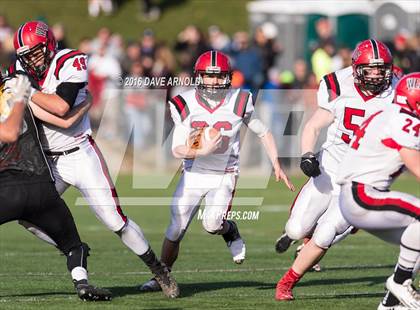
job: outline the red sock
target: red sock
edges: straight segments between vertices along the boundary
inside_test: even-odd
[[[284,274],[284,275],[280,281],[281,283],[290,287],[291,288],[292,288],[298,283],[302,276],[296,272],[291,268]]]

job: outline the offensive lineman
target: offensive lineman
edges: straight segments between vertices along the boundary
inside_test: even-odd
[[[99,149],[92,137],[89,118],[86,113],[77,123],[68,128],[60,128],[47,123],[41,123],[42,133],[41,137],[42,146],[52,163],[52,168],[56,181],[56,188],[60,195],[71,185],[75,186],[81,193],[98,219],[119,236],[125,245],[144,261],[163,288],[163,293],[168,297],[173,298],[179,296],[179,288],[166,267],[156,257],[144,236],[139,226],[133,221],[125,216],[119,204],[117,192],[108,172],[107,166]],[[10,72],[22,68],[39,84],[41,91],[32,90],[30,100],[36,104],[44,115],[51,113],[50,117],[65,117],[67,113],[82,102],[86,96],[87,82],[87,56],[76,50],[64,49],[57,52],[55,39],[51,31],[45,23],[36,21],[26,23],[19,27],[14,36],[14,44],[17,56],[17,62],[10,67]],[[26,228],[42,239],[50,243],[56,245],[46,233],[29,223],[20,221]]]
[[[392,56],[388,49],[382,42],[372,39],[360,42],[352,54],[352,67],[345,68],[324,76],[320,84],[318,92],[318,109],[304,127],[301,142],[302,154],[301,168],[306,175],[310,177],[297,196],[291,208],[291,213],[285,228],[286,232],[277,242],[276,247],[282,246],[285,251],[293,240],[298,240],[313,234],[311,240],[305,245],[296,258],[292,266],[277,283],[275,299],[280,300],[294,300],[292,289],[309,269],[321,259],[331,245],[343,239],[353,229],[341,215],[338,204],[339,187],[336,183],[336,178],[338,166],[347,149],[351,138],[363,120],[392,102],[393,96],[393,87],[397,80],[393,74]],[[328,126],[327,140],[322,146],[322,151],[318,155],[313,154],[315,144],[321,129]]]
[[[180,243],[191,221],[198,210],[203,199],[206,204],[202,224],[204,229],[211,234],[222,235],[231,253],[235,263],[240,264],[244,261],[246,249],[235,222],[224,219],[230,210],[239,171],[239,139],[240,129],[243,123],[252,131],[259,136],[273,166],[275,175],[277,181],[283,180],[291,191],[295,189],[281,169],[276,146],[272,135],[264,124],[253,114],[254,108],[250,92],[230,88],[231,76],[231,68],[227,56],[220,52],[214,50],[205,52],[197,59],[194,69],[195,75],[199,81],[198,88],[187,91],[171,99],[169,103],[171,114],[175,127],[173,135],[172,148],[173,155],[177,158],[183,159],[183,172],[174,194],[171,206],[171,219],[162,247],[161,261],[171,268],[177,259]],[[204,141],[202,147],[196,150],[187,145],[188,137],[196,128],[212,127],[221,131],[216,136],[209,140]],[[159,284],[152,278],[141,287],[145,291],[152,291],[159,290]]]
[[[412,279],[415,275],[416,264],[418,269],[420,262],[420,200],[414,196],[390,190],[390,186],[403,171],[405,165],[420,181],[420,72],[405,75],[396,86],[394,104],[368,118],[356,132],[350,144],[349,149],[340,165],[338,177],[338,182],[341,186],[339,202],[342,213],[346,220],[353,225],[389,242],[400,245],[400,254],[394,274],[387,279],[386,286],[388,291],[383,300],[378,306],[378,310],[393,309],[420,309],[420,294],[412,286]]]
[[[0,200],[2,201],[0,211],[0,225],[12,221],[21,219],[36,225],[49,234],[60,250],[67,257],[67,266],[80,299],[89,301],[102,300],[111,300],[111,292],[105,289],[95,287],[88,284],[87,271],[87,258],[90,249],[86,243],[82,243],[70,212],[65,203],[58,194],[53,184],[54,178],[40,144],[37,128],[31,110],[27,105],[30,89],[30,83],[27,77],[22,74],[5,81],[1,81],[0,110]]]

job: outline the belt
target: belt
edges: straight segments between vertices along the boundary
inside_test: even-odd
[[[75,152],[79,150],[81,148],[77,147],[75,147],[73,148],[68,150],[57,152],[47,151],[49,150],[44,151],[44,153],[48,156],[58,156],[67,155]]]

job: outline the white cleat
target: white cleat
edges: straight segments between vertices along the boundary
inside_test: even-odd
[[[235,240],[227,243],[227,245],[232,255],[234,263],[238,264],[242,264],[245,259],[246,253],[246,248],[245,244],[241,238],[239,238]]]
[[[394,281],[394,276],[392,275],[387,279],[386,283],[386,287],[401,303],[403,305],[409,309],[420,309],[420,295],[418,291],[412,286],[412,279],[407,279],[403,284],[399,284]]]

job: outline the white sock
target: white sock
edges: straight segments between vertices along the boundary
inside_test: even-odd
[[[149,249],[149,245],[143,234],[143,233],[139,226],[134,222],[127,218],[127,224],[122,231],[118,233],[123,243],[129,248],[137,255],[141,255],[145,253]]]
[[[412,223],[407,227],[402,235],[401,239],[400,252],[398,263],[400,266],[404,266],[405,268],[414,269],[417,263],[420,259],[420,222],[417,221]]]
[[[74,268],[71,271],[71,276],[73,280],[78,281],[83,280],[87,280],[88,278],[88,273],[86,269],[82,267],[79,266]]]

